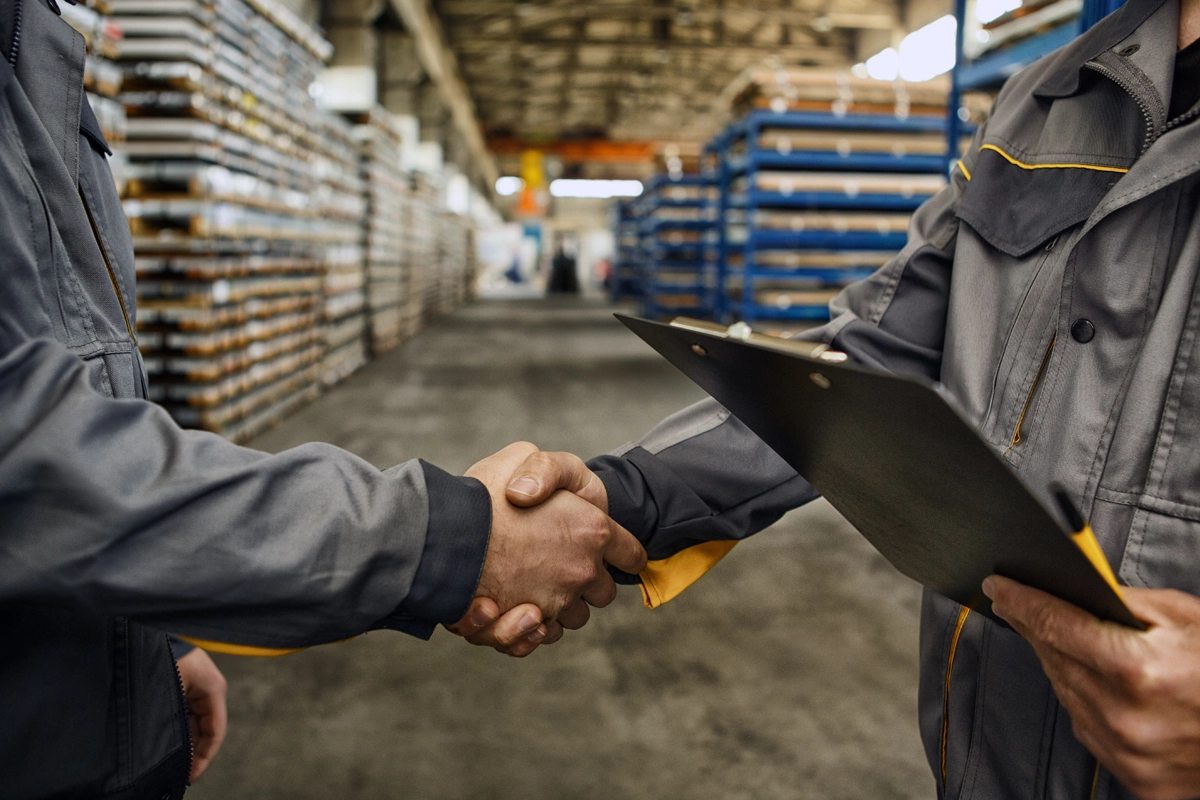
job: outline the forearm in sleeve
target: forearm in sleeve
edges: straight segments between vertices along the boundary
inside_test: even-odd
[[[300,647],[349,637],[373,628],[390,627],[427,637],[436,623],[460,619],[473,597],[486,552],[491,514],[487,491],[480,483],[413,461],[382,471],[350,453],[325,444],[309,444],[274,455],[236,446],[213,434],[180,430],[163,410],[146,401],[108,399],[89,387],[83,363],[58,343],[37,338],[0,356],[0,572],[0,603],[39,603],[77,606],[137,620],[191,638],[271,648]]]

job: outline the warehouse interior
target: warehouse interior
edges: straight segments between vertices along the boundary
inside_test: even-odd
[[[178,421],[272,453],[315,440],[349,449],[382,469],[419,456],[455,474],[516,439],[590,458],[638,437],[705,393],[612,318],[615,310],[661,320],[685,315],[787,336],[829,319],[828,301],[903,248],[912,211],[939,191],[1006,78],[1077,36],[1120,4],[1111,0],[403,0],[83,0],[60,9],[87,42],[86,90],[106,140],[136,249],[138,335],[152,397]],[[628,589],[583,629],[521,661],[469,646],[442,630],[427,643],[386,631],[272,660],[215,655],[229,682],[229,733],[221,754],[189,793],[196,798],[469,797],[544,799],[642,794],[653,798],[932,797],[937,789],[917,733],[917,640],[921,586],[900,575],[827,504],[817,500],[756,536],[680,598],[652,612]]]

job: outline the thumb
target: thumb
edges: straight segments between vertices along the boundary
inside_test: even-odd
[[[610,520],[610,527],[613,534],[605,550],[604,561],[629,574],[635,575],[639,573],[645,568],[647,561],[647,554],[640,542],[625,528],[615,521]]]
[[[522,507],[535,506],[545,501],[558,490],[565,490],[575,494],[607,513],[607,494],[603,484],[578,456],[564,452],[536,452],[529,455],[514,473],[507,489],[507,498],[512,504]]]

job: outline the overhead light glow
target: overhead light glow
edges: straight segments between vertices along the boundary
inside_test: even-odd
[[[946,15],[907,35],[902,41],[899,48],[899,76],[906,81],[925,81],[951,70],[955,63],[955,37],[957,26],[957,19],[952,15]]]
[[[866,60],[865,65],[868,76],[873,79],[890,81],[896,79],[899,74],[899,54],[895,48],[887,48]]]
[[[854,65],[851,69],[851,74],[857,78],[869,78],[869,73],[866,65],[863,61]]]
[[[520,191],[524,188],[525,183],[520,177],[512,176],[504,176],[497,178],[495,185],[496,193],[501,196],[510,196]]]
[[[1022,0],[977,0],[975,10],[975,17],[982,25],[994,20],[1006,13],[1022,6]]]
[[[615,197],[635,197],[642,194],[643,186],[639,180],[603,180],[581,179],[556,179],[550,183],[550,193],[555,197],[608,199]]]

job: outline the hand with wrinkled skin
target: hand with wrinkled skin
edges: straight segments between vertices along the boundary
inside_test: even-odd
[[[528,443],[517,443],[472,467],[466,474],[481,480],[488,488],[493,500],[493,533],[476,599],[463,619],[448,628],[474,644],[485,645],[518,657],[526,656],[541,644],[557,642],[565,628],[582,628],[590,616],[589,606],[604,607],[616,597],[616,586],[605,567],[606,561],[626,571],[639,572],[647,561],[644,549],[630,533],[606,517],[607,498],[601,483],[579,459],[568,454],[544,454]],[[549,547],[539,538],[547,535],[555,544]]]
[[[1200,796],[1200,598],[1180,591],[1122,588],[1129,609],[1150,628],[1143,632],[1099,620],[1070,603],[998,575],[984,581],[983,590],[993,602],[993,610],[1033,645],[1058,698],[1071,716],[1074,734],[1123,786],[1143,800],[1183,800]]]
[[[176,661],[183,686],[186,705],[188,710],[193,750],[192,766],[189,781],[194,782],[203,774],[217,754],[225,737],[227,728],[227,708],[226,704],[227,684],[220,670],[205,651],[195,648]]]

